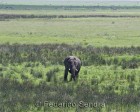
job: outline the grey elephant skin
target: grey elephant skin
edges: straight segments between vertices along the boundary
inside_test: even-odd
[[[71,80],[72,82],[72,78],[75,82],[78,78],[78,73],[80,72],[81,64],[81,60],[75,56],[69,56],[65,58],[64,63],[65,67],[64,76],[64,81],[67,81],[68,72],[72,73],[71,74],[70,82]]]

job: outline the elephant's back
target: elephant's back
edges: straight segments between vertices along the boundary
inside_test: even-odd
[[[64,64],[68,62],[69,59],[77,61],[80,65],[81,63],[81,61],[78,57],[74,56],[67,56],[64,61]]]

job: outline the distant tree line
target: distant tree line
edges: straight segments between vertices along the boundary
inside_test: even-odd
[[[129,18],[127,17],[132,18],[136,18],[134,17],[140,18],[140,16],[138,15],[102,15],[104,14],[96,15],[97,14],[93,15],[36,15],[32,14],[32,15],[18,14],[0,14],[0,20],[10,19],[23,18],[49,18],[47,19],[56,18],[85,18],[98,17],[102,17],[107,18],[105,17],[109,18],[107,17],[114,18],[119,18],[117,17],[121,18],[119,17],[124,18]]]

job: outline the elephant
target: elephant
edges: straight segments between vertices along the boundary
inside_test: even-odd
[[[81,66],[81,64],[82,64],[80,59],[75,56],[69,56],[65,58],[64,63],[65,68],[64,75],[64,81],[67,81],[68,72],[72,73],[71,74],[70,82],[71,80],[72,82],[72,78],[75,82],[78,78],[78,74],[80,70]]]

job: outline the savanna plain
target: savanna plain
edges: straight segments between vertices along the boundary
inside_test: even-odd
[[[79,112],[139,112],[140,110],[140,6],[111,6],[107,5],[99,6],[89,6],[77,5],[72,6],[44,5],[2,5],[0,7],[0,112]],[[80,58],[82,62],[82,65],[78,81],[65,82],[63,81],[64,73],[64,67],[63,60],[70,55],[74,55]]]

